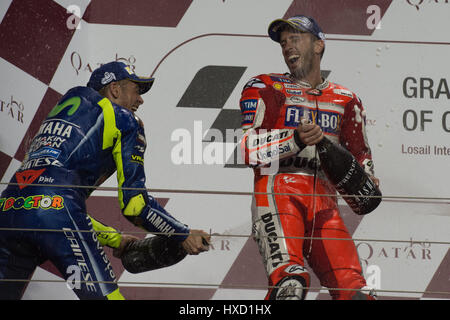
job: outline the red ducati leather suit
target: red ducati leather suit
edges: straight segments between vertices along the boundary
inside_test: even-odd
[[[296,82],[287,74],[266,74],[252,78],[244,88],[240,102],[242,117],[242,127],[245,132],[241,146],[246,163],[254,167],[254,195],[252,213],[253,231],[269,277],[269,285],[274,286],[290,276],[300,277],[304,287],[309,287],[309,275],[304,266],[304,257],[323,285],[329,288],[351,288],[358,289],[366,286],[356,249],[353,241],[307,239],[311,237],[351,239],[338,210],[335,189],[327,180],[320,168],[320,164],[315,152],[315,146],[305,146],[300,140],[295,130],[303,116],[320,125],[324,133],[329,139],[346,147],[369,173],[373,174],[371,154],[365,133],[365,113],[360,100],[356,95],[343,87],[327,81],[314,88],[303,82]],[[333,299],[349,299],[355,296],[355,291],[341,290],[329,290]],[[274,298],[273,289],[269,289],[266,299]],[[305,289],[301,296],[307,294]]]

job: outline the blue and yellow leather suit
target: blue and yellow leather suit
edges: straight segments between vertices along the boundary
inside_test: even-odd
[[[0,299],[19,299],[26,285],[26,281],[19,282],[1,281],[3,279],[29,279],[37,266],[49,259],[72,285],[74,291],[80,299],[122,298],[117,286],[114,273],[94,230],[96,223],[88,216],[85,202],[92,191],[117,170],[118,198],[123,215],[134,224],[150,232],[157,233],[161,232],[182,242],[189,232],[189,228],[175,219],[145,191],[145,176],[143,162],[146,143],[143,124],[131,111],[112,103],[93,89],[86,87],[75,87],[67,92],[49,114],[31,143],[23,162],[0,197]]]

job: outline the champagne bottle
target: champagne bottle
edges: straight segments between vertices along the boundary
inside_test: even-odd
[[[369,177],[365,171],[350,152],[341,146],[332,142],[325,137],[316,145],[321,163],[321,167],[327,177],[354,212],[359,215],[365,215],[377,208],[381,201],[381,191]]]
[[[134,241],[127,245],[121,257],[122,263],[125,269],[131,273],[139,273],[157,269],[173,265],[184,259],[187,253],[179,242],[164,236],[153,236],[151,237]]]

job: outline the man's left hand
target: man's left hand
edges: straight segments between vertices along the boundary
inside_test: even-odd
[[[125,249],[128,245],[128,244],[137,240],[139,240],[139,238],[131,235],[126,234],[122,234],[122,238],[119,247],[114,249],[113,252],[113,256],[120,259]]]
[[[372,175],[371,174],[370,178],[374,183],[378,188],[380,184],[380,180],[374,176]]]

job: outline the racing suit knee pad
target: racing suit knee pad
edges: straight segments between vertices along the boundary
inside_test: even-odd
[[[275,287],[270,288],[264,300],[304,300],[310,283],[310,276],[305,267],[297,264],[291,264],[289,265],[285,265],[275,270],[269,277],[269,284]]]

